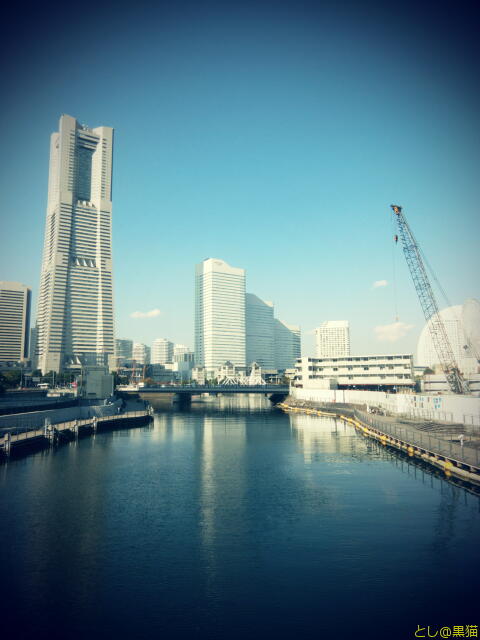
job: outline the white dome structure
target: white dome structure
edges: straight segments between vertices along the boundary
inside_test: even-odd
[[[470,355],[477,358],[477,361],[480,357],[480,302],[475,299],[468,299],[464,304],[462,308],[462,324],[467,340],[467,344],[469,349]]]
[[[460,371],[465,375],[473,374],[478,372],[479,366],[477,359],[480,355],[480,301],[473,299],[469,299],[462,305],[458,305],[446,308],[439,312]],[[439,364],[439,359],[434,347],[429,328],[430,320],[424,327],[420,335],[417,346],[417,355],[416,360],[417,366],[429,367],[434,370]]]

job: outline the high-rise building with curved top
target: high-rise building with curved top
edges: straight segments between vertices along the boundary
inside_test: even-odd
[[[113,129],[109,127],[88,128],[69,115],[61,115],[59,130],[51,135],[48,198],[43,256],[38,307],[37,329],[36,365],[44,372],[61,370],[70,365],[92,365],[107,364],[109,356],[113,356],[114,346],[112,275],[112,173]]]
[[[203,366],[210,371],[220,367],[228,360],[238,367],[245,367],[246,361],[245,316],[245,269],[233,267],[224,261],[216,258],[209,258],[196,266],[195,299],[195,361],[197,365]]]

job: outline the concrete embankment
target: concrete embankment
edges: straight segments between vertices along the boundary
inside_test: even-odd
[[[309,403],[290,397],[277,406],[288,412],[301,412],[311,415],[337,417],[349,423],[365,436],[373,438],[382,445],[390,447],[419,460],[443,472],[447,478],[454,478],[480,488],[480,475],[479,452],[476,448],[468,447],[432,436],[411,425],[399,424],[393,417],[373,415],[366,412],[362,407],[354,405],[319,405],[319,403]]]

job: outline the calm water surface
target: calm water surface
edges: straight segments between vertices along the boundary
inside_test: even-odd
[[[1,465],[0,553],[2,590],[1,629],[13,626],[16,638],[189,638],[285,637],[298,638],[413,638],[417,628],[480,624],[477,608],[480,528],[479,499],[398,457],[337,420],[300,415],[289,416],[273,409],[265,399],[253,398],[195,403],[189,411],[159,410],[151,426],[107,433]]]

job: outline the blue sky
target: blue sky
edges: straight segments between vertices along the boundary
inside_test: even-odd
[[[150,343],[157,336],[193,345],[194,264],[212,256],[247,269],[247,290],[275,303],[277,317],[302,327],[305,354],[313,351],[312,329],[326,319],[349,319],[354,352],[413,351],[424,321],[399,244],[395,249],[389,207],[392,202],[404,205],[407,218],[453,305],[479,295],[478,155],[479,141],[476,22],[461,3],[452,14],[447,5],[403,4],[393,12],[380,4],[177,2],[84,10],[76,14],[31,9],[27,22],[19,15],[3,45],[2,162],[0,181],[0,279],[21,281],[38,291],[47,189],[49,137],[65,112],[92,126],[107,125],[115,128],[113,200],[113,229],[116,335]],[[395,296],[399,320],[410,328],[395,342],[379,341],[374,328],[395,322]],[[130,317],[133,312],[160,309],[161,315],[144,319]],[[372,283],[384,280],[388,285],[374,288]]]

